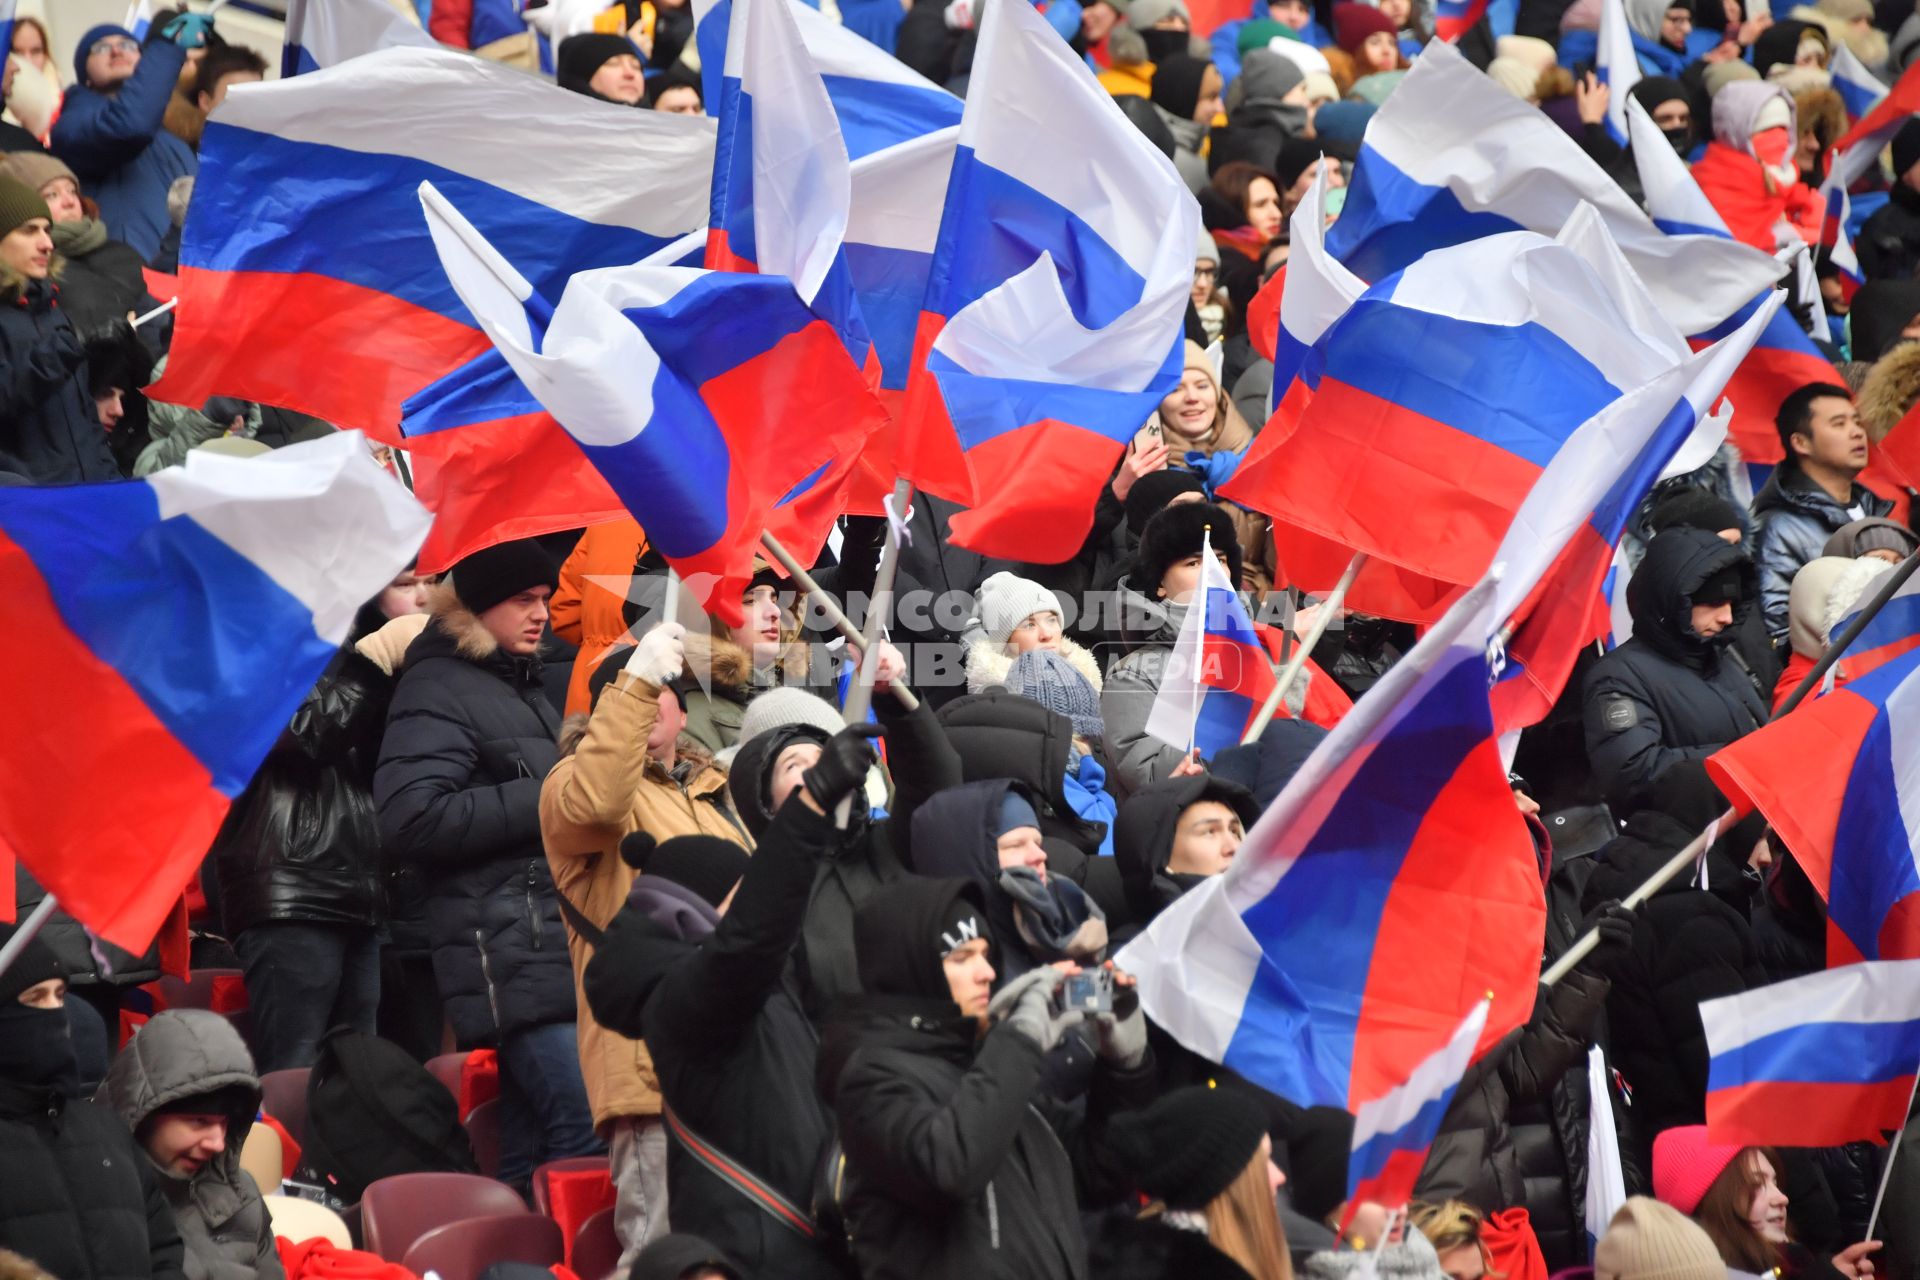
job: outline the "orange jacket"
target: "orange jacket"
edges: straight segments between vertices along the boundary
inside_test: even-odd
[[[549,604],[553,631],[579,649],[570,680],[565,710],[568,715],[589,710],[588,680],[594,667],[613,645],[626,636],[627,624],[622,614],[625,594],[588,580],[595,577],[618,578],[623,584],[632,575],[635,562],[647,542],[637,522],[630,519],[589,527],[560,569],[559,584]]]

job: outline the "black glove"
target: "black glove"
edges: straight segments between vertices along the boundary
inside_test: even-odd
[[[117,316],[113,318],[76,327],[76,334],[82,345],[90,350],[116,348],[136,339],[136,333],[131,324],[124,316]]]
[[[1580,965],[1600,977],[1615,978],[1631,954],[1634,930],[1634,912],[1626,907],[1617,898],[1600,904],[1582,920],[1576,937],[1597,929],[1599,936],[1597,945]]]
[[[868,771],[877,760],[877,753],[869,739],[881,735],[882,727],[875,722],[846,727],[834,735],[823,747],[819,761],[802,775],[802,782],[808,793],[824,811],[831,813],[841,800],[851,795],[863,785]]]

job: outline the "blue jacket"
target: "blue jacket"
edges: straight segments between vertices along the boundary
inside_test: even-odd
[[[1631,38],[1642,74],[1677,78],[1694,59],[1687,54],[1673,51],[1635,32]],[[1572,70],[1593,66],[1597,59],[1597,32],[1578,30],[1565,32],[1557,49],[1559,65]]]
[[[1113,855],[1113,829],[1117,812],[1117,800],[1105,789],[1106,773],[1095,757],[1089,754],[1081,754],[1076,764],[1070,762],[1064,777],[1064,796],[1076,815],[1084,821],[1105,823],[1106,827],[1098,852],[1106,856]]]
[[[145,259],[153,258],[171,225],[167,209],[167,191],[175,179],[197,173],[197,160],[189,146],[163,128],[164,113],[185,60],[185,50],[169,42],[151,39],[143,48],[141,60],[132,77],[109,95],[78,84],[68,90],[51,136],[51,151],[75,171],[83,192],[98,203],[109,234],[133,247]]]
[[[1253,0],[1248,18],[1224,23],[1214,31],[1210,38],[1212,60],[1223,79],[1223,84],[1231,84],[1240,69],[1240,53],[1237,46],[1238,37],[1247,22],[1268,17],[1268,0]],[[1310,20],[1305,30],[1296,33],[1303,42],[1314,48],[1323,49],[1334,45],[1333,37],[1315,20]]]

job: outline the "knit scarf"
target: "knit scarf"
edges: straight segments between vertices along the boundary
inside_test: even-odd
[[[1015,920],[1020,936],[1036,959],[1045,964],[1066,958],[1087,963],[1098,958],[1105,949],[1108,938],[1103,912],[1077,885],[1053,875],[1043,881],[1038,872],[1028,866],[1002,869],[997,883],[1013,905]]]
[[[51,224],[49,231],[55,250],[64,256],[70,258],[82,257],[97,250],[105,244],[108,238],[107,230],[101,219],[83,218],[78,220]]]

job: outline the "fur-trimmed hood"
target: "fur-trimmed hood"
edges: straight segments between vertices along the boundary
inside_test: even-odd
[[[452,639],[458,656],[477,662],[486,662],[501,654],[499,643],[474,612],[460,601],[448,575],[428,589],[427,612],[434,625]]]
[[[977,694],[991,688],[1005,686],[1014,658],[985,637],[974,641],[968,648],[966,659],[967,688],[969,693]],[[1087,649],[1062,636],[1059,640],[1059,655],[1076,671],[1087,679],[1097,695],[1102,691],[1103,681],[1098,662]]]
[[[1861,387],[1857,400],[1859,412],[1873,442],[1879,444],[1920,397],[1920,342],[1903,342],[1894,347],[1874,363]]]

